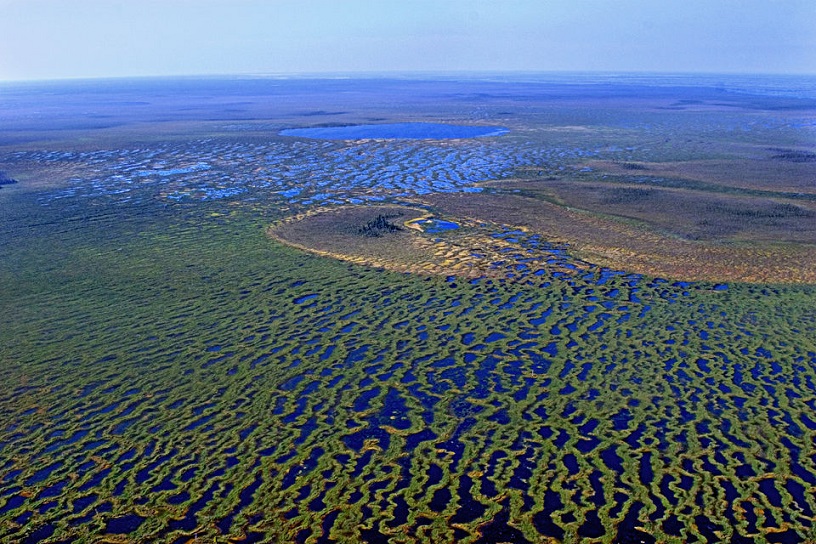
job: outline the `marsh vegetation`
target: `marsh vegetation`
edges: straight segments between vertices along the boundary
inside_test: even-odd
[[[732,91],[703,78],[678,87],[638,80],[608,84],[576,80],[476,81],[144,81],[98,88],[77,83],[5,87],[0,168],[19,183],[0,193],[0,540],[12,542],[431,542],[807,542],[815,539],[816,317],[813,142],[814,96],[779,93],[774,80],[736,81]],[[317,140],[280,134],[282,130],[337,125],[396,124],[414,121],[509,128],[501,135],[449,140]],[[427,220],[450,221],[456,229],[411,228]]]

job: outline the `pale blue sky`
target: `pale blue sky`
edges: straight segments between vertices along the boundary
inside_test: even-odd
[[[0,80],[167,75],[316,73],[406,71],[644,71],[673,72],[816,73],[816,0],[143,0],[0,0]]]

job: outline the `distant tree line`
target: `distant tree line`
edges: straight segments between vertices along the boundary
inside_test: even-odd
[[[641,164],[628,162],[620,163],[621,167],[627,170],[647,170],[649,169],[645,166]]]
[[[792,218],[811,217],[815,215],[813,211],[790,204],[784,203],[774,203],[770,205],[759,207],[747,207],[716,203],[710,203],[705,205],[705,212],[726,216],[734,216],[749,219],[773,219]]]
[[[786,150],[772,157],[775,159],[798,163],[816,162],[816,153],[792,150]]]

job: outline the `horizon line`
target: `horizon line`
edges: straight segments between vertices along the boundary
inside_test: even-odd
[[[657,71],[635,70],[383,70],[371,70],[367,71],[327,71],[281,72],[214,73],[144,74],[105,76],[80,76],[7,79],[0,78],[0,84],[53,83],[67,82],[128,80],[209,79],[402,79],[413,79],[427,77],[444,79],[453,77],[464,78],[509,77],[554,75],[609,76],[698,76],[761,77],[811,77],[816,78],[816,72],[756,72],[734,71]]]

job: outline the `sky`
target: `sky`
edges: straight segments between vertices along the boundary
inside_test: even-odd
[[[293,74],[415,72],[587,71],[816,74],[816,0],[0,0],[0,81],[100,77],[253,74]]]

